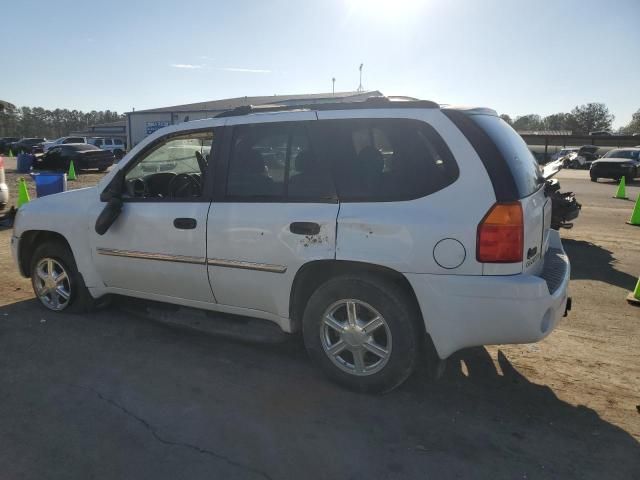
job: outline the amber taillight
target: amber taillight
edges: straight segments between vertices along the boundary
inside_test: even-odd
[[[524,230],[522,205],[518,202],[495,203],[477,227],[477,261],[484,263],[510,263],[521,262],[523,258]]]

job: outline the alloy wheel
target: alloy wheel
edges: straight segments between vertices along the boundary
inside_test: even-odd
[[[361,376],[371,375],[380,371],[387,363],[391,355],[392,343],[391,331],[384,317],[372,306],[362,301],[355,299],[343,299],[332,304],[324,313],[320,330],[321,343],[325,353],[338,368],[352,375]]]
[[[36,295],[46,308],[56,311],[60,311],[66,308],[69,304],[71,293],[71,284],[68,274],[60,262],[54,259],[46,257],[38,261],[32,276],[32,281]]]

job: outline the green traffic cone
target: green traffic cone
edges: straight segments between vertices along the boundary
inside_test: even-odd
[[[11,157],[14,157],[13,151],[10,149],[9,150],[9,155],[7,156]]]
[[[631,304],[638,306],[640,306],[640,278],[639,278],[635,288],[634,291],[629,294],[627,298],[627,301]]]
[[[30,199],[25,179],[21,178],[19,181],[18,194],[17,207],[19,208],[30,201]]]
[[[634,209],[630,218],[626,223],[630,225],[636,226],[640,226],[640,193],[637,198]]]
[[[614,197],[614,198],[619,199],[629,199],[626,195],[626,191],[625,176],[622,176],[618,188]]]
[[[76,176],[75,169],[73,161],[71,161],[70,164],[67,176],[67,180],[72,181],[76,180],[77,177]]]

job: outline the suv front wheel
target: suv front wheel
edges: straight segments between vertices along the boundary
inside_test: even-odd
[[[312,359],[336,382],[350,389],[365,392],[383,392],[392,390],[406,380],[412,372],[418,357],[423,333],[419,326],[418,313],[411,298],[404,289],[389,281],[373,276],[349,276],[335,277],[321,285],[312,295],[306,307],[303,320],[303,333],[305,345]]]
[[[52,311],[61,312],[83,313],[93,309],[96,305],[94,300],[85,285],[82,277],[78,271],[73,254],[63,242],[57,241],[48,241],[37,247],[32,258],[30,273],[34,293],[44,307]]]

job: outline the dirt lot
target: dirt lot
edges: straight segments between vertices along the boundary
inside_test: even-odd
[[[349,393],[327,382],[308,362],[298,339],[279,345],[246,344],[145,320],[113,307],[90,316],[52,315],[39,308],[31,292],[29,281],[18,277],[9,254],[10,230],[0,231],[0,470],[3,478],[268,478],[272,479],[307,478],[640,478],[640,310],[624,301],[640,273],[640,229],[625,225],[633,203],[611,198],[615,188],[611,182],[590,183],[585,171],[566,171],[559,175],[564,190],[575,190],[584,208],[573,230],[561,232],[572,263],[573,311],[552,335],[539,344],[468,349],[451,358],[444,378],[433,383],[420,371],[400,389],[386,396],[366,396]],[[92,184],[100,175],[86,175],[72,187]],[[632,199],[640,193],[638,183],[628,189]],[[7,181],[15,194],[15,175],[9,172]]]

